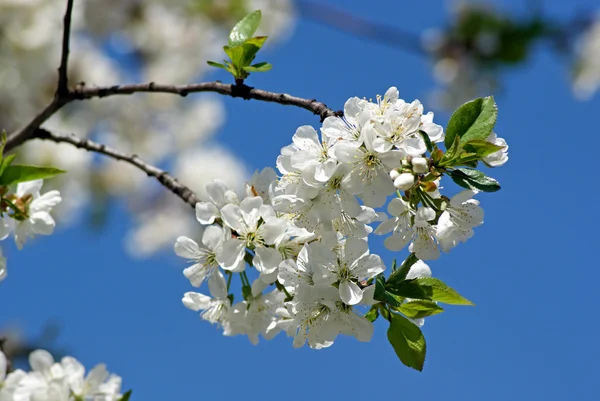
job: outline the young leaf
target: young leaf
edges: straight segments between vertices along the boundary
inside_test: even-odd
[[[211,61],[207,61],[207,64],[214,67],[221,68],[227,70],[227,66],[224,65],[216,62]]]
[[[466,103],[461,106],[455,111],[451,117],[446,130],[445,145],[447,149],[453,144],[456,137],[460,138],[461,143],[475,139],[484,140],[489,136],[496,122],[497,116],[497,107],[492,96],[484,98],[479,98]]]
[[[426,277],[415,278],[416,283],[423,288],[426,288],[431,300],[453,305],[474,305],[472,302],[463,297],[455,290],[448,286],[440,280],[436,278]]]
[[[440,313],[444,311],[444,309],[437,305],[435,302],[426,300],[416,300],[404,303],[396,310],[402,313],[409,318],[414,319],[421,318],[433,315]]]
[[[403,364],[419,371],[422,371],[426,354],[426,344],[425,339],[419,327],[403,317],[396,314],[391,314],[391,319],[390,326],[387,332],[387,336],[390,343],[393,347],[397,355]]]
[[[258,49],[262,48],[268,37],[266,36],[256,36],[258,37],[253,37],[245,41],[244,44],[249,44],[258,47]]]
[[[486,192],[495,192],[501,189],[499,183],[494,179],[477,170],[469,168],[457,168],[452,171],[448,171],[449,175],[456,184],[467,189],[478,190]]]
[[[232,47],[228,46],[224,46],[223,48],[224,52],[228,55],[231,60],[233,65],[241,68],[242,64],[243,65],[242,61],[244,56],[244,48],[241,46],[236,46]]]
[[[243,67],[244,70],[248,72],[266,72],[270,70],[271,70],[272,66],[270,63],[264,62],[260,62],[262,63],[257,63],[251,66],[247,66]]]
[[[474,154],[480,158],[485,157],[500,150],[504,149],[504,146],[499,146],[487,141],[483,140],[471,140],[463,143],[463,148],[466,152]]]
[[[410,270],[411,266],[415,264],[419,260],[413,252],[408,257],[402,264],[399,269],[391,269],[393,270],[389,277],[387,281],[389,285],[394,285],[401,282],[405,280],[407,275]],[[395,258],[394,263],[395,265]]]
[[[7,166],[0,177],[0,185],[5,186],[17,183],[36,180],[39,179],[47,179],[63,173],[66,171],[51,167],[41,167],[26,165],[14,165],[10,166]]]
[[[241,21],[237,23],[231,31],[229,37],[229,42],[228,40],[229,47],[234,47],[242,44],[253,36],[259,26],[261,21],[262,15],[260,10],[257,10],[244,17]]]

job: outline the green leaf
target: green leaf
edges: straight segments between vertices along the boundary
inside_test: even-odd
[[[493,97],[488,97],[484,98],[479,98],[466,103],[459,107],[452,115],[446,129],[445,145],[448,149],[454,142],[456,137],[460,138],[461,143],[472,140],[485,140],[492,131],[497,119],[497,107]]]
[[[439,279],[430,277],[421,277],[415,279],[416,283],[427,290],[430,300],[453,305],[475,305],[470,301],[463,297],[455,290],[448,286]]]
[[[390,294],[404,298],[431,300],[431,294],[430,288],[422,287],[416,279],[408,279],[410,280],[387,282],[385,285],[385,290]]]
[[[480,158],[482,158],[501,150],[505,147],[499,146],[487,141],[483,140],[471,140],[464,143],[462,147],[466,152],[474,154]]]
[[[228,69],[227,66],[224,65],[213,61],[207,61],[207,64],[213,67],[221,68],[226,70]]]
[[[441,166],[445,166],[452,165],[455,158],[457,158],[461,150],[460,143],[460,138],[456,136],[451,146],[449,147],[446,152],[440,160],[438,164]]]
[[[6,169],[12,162],[16,156],[16,154],[11,154],[2,159],[2,160],[0,163],[0,176],[2,176],[2,175]]]
[[[395,295],[387,291],[385,285],[385,279],[383,274],[378,274],[380,275],[376,276],[375,285],[374,299],[381,302],[385,303],[393,307],[400,307],[402,303],[402,299],[398,299]]]
[[[378,307],[379,306],[375,305],[371,307],[371,308],[364,316],[365,318],[371,322],[373,322],[377,319],[379,315]]]
[[[426,344],[425,339],[419,327],[403,317],[396,314],[391,314],[391,322],[387,334],[388,339],[402,363],[407,366],[422,372],[426,354]]]
[[[412,319],[422,318],[440,313],[444,311],[441,307],[436,304],[435,302],[426,300],[415,300],[409,302],[403,303],[397,310],[402,313],[406,316]]]
[[[387,281],[388,285],[394,285],[401,282],[405,280],[407,275],[410,270],[411,266],[415,264],[419,260],[413,252],[408,257],[402,264],[399,269],[391,269],[393,270],[389,277]],[[394,266],[395,264],[395,258],[394,260]]]
[[[132,393],[132,390],[130,390],[123,394],[123,396],[118,400],[121,401],[127,401],[129,400]]]
[[[241,21],[237,23],[231,31],[229,37],[228,45],[231,47],[237,46],[242,44],[253,36],[259,26],[261,21],[262,15],[260,10],[257,10],[244,17]]]
[[[251,66],[247,66],[243,67],[244,70],[248,72],[265,72],[271,70],[272,66],[270,63],[264,62],[260,62],[262,63],[258,63]]]
[[[467,189],[478,190],[486,192],[495,192],[501,189],[499,183],[494,179],[485,175],[485,174],[480,171],[470,168],[457,168],[455,170],[449,171],[448,174],[456,184]]]
[[[259,48],[259,49],[262,48],[268,37],[266,36],[256,36],[258,37],[253,37],[245,41],[244,44],[254,45],[255,46]]]
[[[228,55],[232,62],[236,67],[241,67],[242,66],[242,62],[244,55],[244,50],[243,46],[236,46],[232,47],[228,46],[224,46],[223,48],[224,52]]]
[[[45,179],[53,177],[59,174],[65,173],[65,171],[51,167],[41,167],[26,165],[14,165],[10,166],[7,166],[0,177],[0,185],[9,185],[17,183],[31,181],[39,179]]]

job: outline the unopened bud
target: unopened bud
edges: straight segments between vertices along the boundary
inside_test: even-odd
[[[392,180],[395,180],[400,174],[400,172],[398,170],[394,169],[392,170],[391,170],[389,174]]]
[[[414,157],[411,162],[412,164],[412,171],[418,174],[422,174],[427,173],[429,169],[428,160],[422,157]]]
[[[415,176],[413,174],[409,173],[401,173],[394,181],[394,185],[397,189],[402,190],[407,190],[411,188],[414,184],[415,180]]]

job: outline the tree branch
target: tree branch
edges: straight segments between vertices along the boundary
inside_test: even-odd
[[[115,95],[128,95],[141,92],[160,93],[167,93],[179,95],[184,97],[191,93],[206,92],[211,92],[233,97],[240,97],[247,100],[253,99],[268,102],[278,103],[284,105],[291,105],[305,109],[320,117],[321,121],[330,116],[341,115],[341,112],[336,112],[329,108],[325,104],[313,99],[306,99],[283,93],[276,93],[254,88],[243,84],[224,84],[219,81],[211,82],[182,85],[171,85],[159,84],[152,82],[145,84],[139,84],[117,85],[106,87],[101,87],[87,88],[84,86],[80,86],[74,89],[69,95],[71,98],[79,100],[89,99],[97,97],[100,98]]]
[[[59,98],[68,94],[68,68],[69,46],[70,39],[71,23],[73,4],[73,0],[67,0],[67,6],[64,18],[64,23],[62,45],[61,63],[58,69],[58,83],[56,93],[56,97]]]
[[[73,135],[64,135],[56,134],[42,128],[38,128],[34,133],[33,138],[48,140],[58,143],[68,143],[78,148],[97,153],[102,154],[117,160],[123,161],[136,167],[143,171],[150,177],[156,178],[162,185],[175,194],[188,204],[195,208],[196,203],[201,201],[191,190],[165,171],[147,163],[134,154],[127,154],[111,148],[103,144],[100,144],[87,139],[83,139]]]

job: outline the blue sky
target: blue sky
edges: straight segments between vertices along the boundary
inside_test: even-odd
[[[600,325],[593,310],[600,280],[596,251],[599,193],[593,173],[596,165],[593,138],[598,130],[595,119],[600,109],[600,95],[585,103],[574,100],[568,82],[568,69],[557,56],[539,48],[526,66],[503,73],[505,88],[496,97],[500,113],[496,131],[510,143],[510,163],[490,172],[504,187],[499,193],[478,195],[486,213],[485,224],[477,229],[475,237],[431,264],[434,274],[476,303],[475,307],[447,307],[445,313],[428,319],[423,329],[428,345],[428,357],[422,374],[402,366],[386,339],[384,324],[377,324],[373,341],[366,344],[342,337],[328,350],[293,349],[285,335],[253,347],[245,337],[227,338],[181,305],[181,295],[192,288],[180,272],[186,265],[168,252],[148,260],[131,260],[121,245],[130,220],[125,211],[115,205],[105,230],[97,233],[83,226],[61,231],[51,237],[35,240],[23,253],[8,248],[10,276],[0,290],[0,327],[16,321],[33,337],[50,318],[62,323],[60,343],[89,367],[101,361],[124,378],[124,388],[133,388],[135,400],[152,401],[191,399],[259,400],[352,399],[468,400],[596,400]],[[269,74],[253,74],[249,85],[321,100],[337,110],[349,96],[372,97],[395,85],[404,99],[424,98],[434,84],[427,61],[385,46],[359,40],[310,22],[300,21],[291,40],[263,55],[275,66]],[[280,148],[289,143],[298,125],[319,125],[318,118],[300,109],[237,99],[226,99],[229,118],[218,138],[253,169],[273,165]],[[417,32],[443,23],[447,17],[446,2],[337,2],[356,14]],[[545,1],[548,12],[555,16],[572,15],[577,7],[593,9],[594,1],[561,2]],[[373,239],[371,248],[389,263],[395,255],[383,249],[380,238]],[[507,9],[522,11],[524,2],[502,2]],[[439,112],[435,120],[445,126],[449,115]],[[210,78],[226,80],[227,76],[216,74]]]

